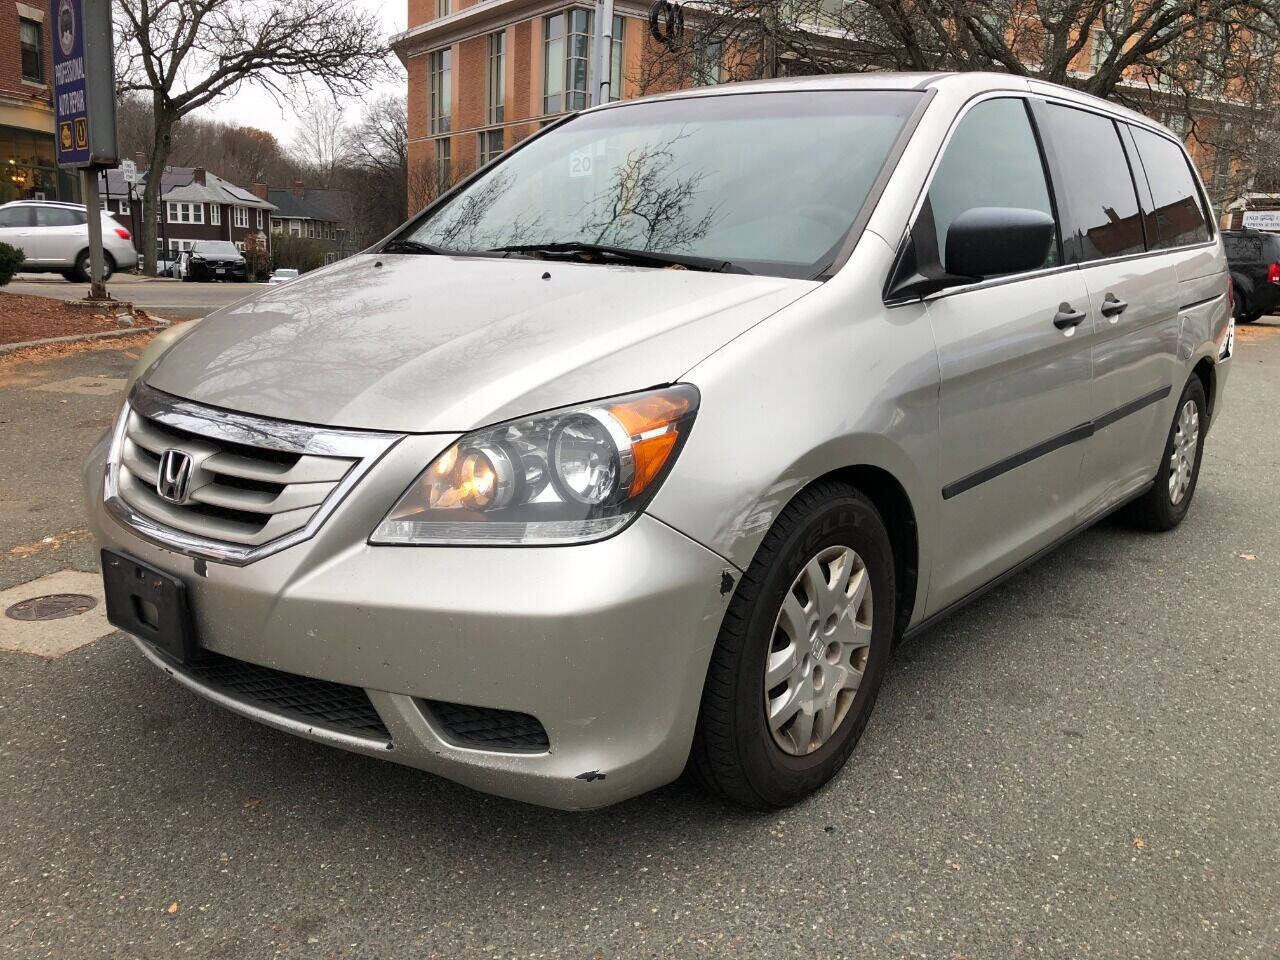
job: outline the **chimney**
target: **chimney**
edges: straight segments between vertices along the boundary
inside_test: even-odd
[[[193,178],[194,182],[202,186],[206,185],[206,170],[202,167],[195,167],[193,173]]]
[[[137,151],[135,154],[134,159],[135,164],[139,172],[145,171],[147,168],[147,156],[145,152],[141,151]]]
[[[303,181],[296,179],[293,184],[292,192],[294,197],[302,200],[305,196],[305,189]]]
[[[259,200],[268,201],[268,184],[260,182],[255,182],[251,184],[251,191]]]

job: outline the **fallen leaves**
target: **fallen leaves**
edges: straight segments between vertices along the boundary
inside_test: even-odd
[[[1242,559],[1248,561],[1254,561],[1257,559],[1256,555],[1249,553],[1243,553],[1238,555],[1239,559]]]
[[[77,528],[48,536],[33,542],[16,546],[9,549],[8,554],[15,557],[29,557],[48,550],[54,550],[68,543],[78,542],[88,538],[89,530],[82,528]]]
[[[242,803],[242,809],[254,809],[261,803],[261,799],[257,797],[251,797]]]
[[[179,905],[178,901],[174,901],[167,907],[167,913],[172,914],[176,914],[179,909]]]
[[[1133,842],[1134,847],[1139,850],[1145,849],[1146,845],[1145,840],[1141,837],[1136,837]]]

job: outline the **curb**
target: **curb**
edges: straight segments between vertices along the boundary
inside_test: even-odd
[[[9,344],[0,344],[0,356],[38,347],[105,340],[119,339],[149,333],[157,333],[171,325],[169,321],[152,317],[155,322],[153,326],[102,331],[86,334],[71,335]]]

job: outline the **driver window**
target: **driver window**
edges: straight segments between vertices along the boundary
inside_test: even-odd
[[[1054,216],[1041,156],[1024,101],[1016,98],[1001,98],[984,101],[973,107],[961,120],[948,145],[929,189],[928,204],[931,208],[940,260],[945,256],[947,230],[956,218],[970,209],[984,207],[1032,209]],[[1060,264],[1058,245],[1056,241],[1050,246],[1040,269]]]

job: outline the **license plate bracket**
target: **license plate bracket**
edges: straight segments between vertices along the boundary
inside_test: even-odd
[[[187,599],[185,583],[179,579],[125,555],[103,549],[101,556],[107,617],[113,625],[148,642],[172,659],[182,663],[191,662],[200,656],[200,649],[195,640]]]

